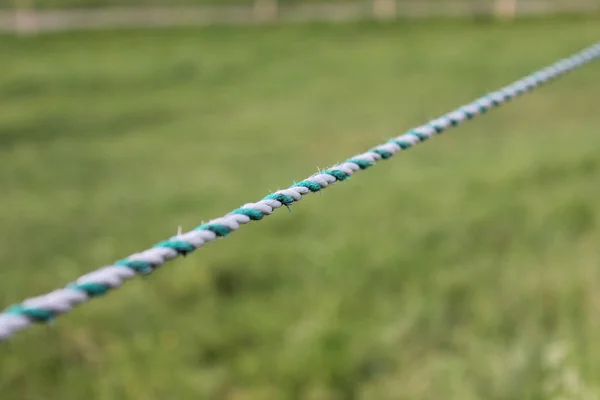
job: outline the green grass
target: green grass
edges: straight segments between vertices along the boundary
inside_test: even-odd
[[[596,63],[337,185],[231,235],[75,310],[51,326],[34,326],[0,347],[0,392],[3,400],[78,399],[550,399],[549,390],[568,396],[571,390],[559,384],[572,375],[591,393],[600,393],[600,250],[600,156],[600,63]],[[599,40],[600,26],[592,18],[499,24],[459,22],[296,26],[263,28],[69,33],[29,38],[1,37],[0,114],[0,307],[60,287],[76,277],[169,237],[182,225],[185,230],[223,214],[407,130]]]

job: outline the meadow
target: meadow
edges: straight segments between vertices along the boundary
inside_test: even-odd
[[[586,399],[600,394],[600,185],[600,63],[595,62],[536,91],[325,190],[242,229],[78,309],[49,325],[26,330],[0,346],[0,395],[3,400],[156,399],[313,399]],[[185,231],[374,146],[600,40],[600,23],[593,17],[518,21],[513,23],[442,21],[224,28],[76,32],[30,37],[0,36],[0,307],[61,287],[78,276],[173,236],[180,225]]]

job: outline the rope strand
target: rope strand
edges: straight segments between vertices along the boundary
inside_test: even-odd
[[[189,232],[181,232],[167,240],[159,243],[147,250],[133,254],[121,260],[80,277],[66,287],[38,297],[31,298],[10,307],[0,314],[0,342],[7,340],[15,333],[31,326],[35,323],[44,323],[70,311],[76,306],[119,287],[125,282],[139,274],[148,274],[170,260],[193,252],[207,243],[228,235],[244,224],[262,219],[283,206],[290,206],[309,193],[318,192],[339,181],[344,181],[358,171],[369,168],[379,161],[388,159],[400,151],[406,150],[448,129],[509,101],[541,85],[600,57],[600,42],[584,50],[536,72],[497,91],[488,94],[476,100],[374,148],[311,176],[287,189],[280,190],[255,203],[248,203],[224,216],[210,221]]]

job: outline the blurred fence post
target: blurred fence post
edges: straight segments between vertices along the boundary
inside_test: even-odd
[[[397,0],[372,0],[372,8],[373,16],[377,19],[394,19],[397,15]]]
[[[15,0],[15,26],[17,34],[22,35],[33,34],[37,33],[37,23],[35,9],[35,5],[34,0]]]
[[[517,13],[517,6],[518,0],[495,0],[494,7],[494,13],[498,18],[511,20],[514,19]]]
[[[254,19],[260,22],[272,21],[277,19],[279,12],[279,7],[278,0],[254,0],[253,9]]]

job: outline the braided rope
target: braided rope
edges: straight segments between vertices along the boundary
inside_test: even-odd
[[[6,340],[14,333],[37,323],[49,322],[57,316],[68,312],[75,306],[119,287],[126,281],[139,274],[147,274],[166,262],[180,255],[187,255],[207,243],[228,235],[244,224],[261,219],[283,206],[288,206],[301,200],[304,195],[321,190],[338,181],[344,181],[357,171],[366,169],[378,161],[388,159],[401,150],[405,150],[448,129],[485,112],[595,59],[600,57],[600,42],[590,47],[494,92],[488,94],[443,116],[393,139],[366,152],[355,156],[342,163],[313,175],[287,189],[280,190],[255,203],[248,203],[224,216],[210,221],[189,232],[181,233],[146,250],[135,254],[83,276],[65,287],[45,295],[28,299],[20,304],[11,306],[0,315],[0,342]]]

